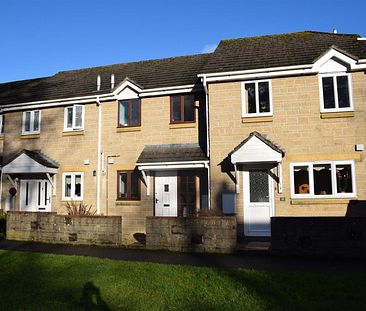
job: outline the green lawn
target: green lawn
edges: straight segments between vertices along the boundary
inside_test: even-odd
[[[0,310],[151,310],[326,310],[365,310],[366,302],[366,274],[324,274],[264,272],[239,269],[220,269],[115,261],[105,259],[0,251]]]

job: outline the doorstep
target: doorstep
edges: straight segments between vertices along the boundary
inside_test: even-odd
[[[240,241],[238,241],[237,246],[237,251],[240,252],[255,252],[266,253],[270,252],[271,245],[270,238],[264,237],[246,237]]]

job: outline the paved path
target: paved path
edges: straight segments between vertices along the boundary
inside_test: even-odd
[[[0,240],[0,249],[5,250],[54,254],[85,256],[131,261],[159,263],[164,264],[175,264],[224,268],[240,268],[275,271],[326,272],[358,273],[361,272],[366,272],[366,266],[364,260],[360,259],[334,259],[306,258],[275,256],[267,254],[244,253],[228,255],[214,254],[202,254],[180,253],[161,251],[153,251],[132,249],[89,246],[77,246],[23,242]]]

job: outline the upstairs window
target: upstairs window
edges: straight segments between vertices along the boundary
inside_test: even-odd
[[[84,105],[73,105],[75,106],[70,106],[65,108],[64,117],[64,130],[67,131],[79,131],[84,129]]]
[[[293,198],[347,198],[356,196],[356,191],[354,169],[354,161],[325,161],[323,162],[315,162],[291,163],[291,192]]]
[[[4,115],[0,115],[0,136],[4,135],[4,125],[5,117]]]
[[[321,112],[353,111],[353,106],[351,92],[351,82],[349,74],[335,74],[330,75],[323,75],[320,77],[321,91]]]
[[[81,201],[83,198],[83,173],[79,172],[66,172],[68,173],[63,173],[62,194],[62,199],[64,200],[68,200]]]
[[[40,123],[41,113],[38,109],[34,111],[27,111],[23,112],[23,119],[22,134],[36,134],[40,133]]]
[[[140,180],[137,172],[135,171],[118,171],[117,174],[117,179],[118,177],[117,183],[118,187],[117,194],[117,199],[120,200],[140,200]]]
[[[248,82],[242,82],[242,116],[245,117],[270,116],[273,114],[272,103],[271,81],[252,81]]]
[[[171,96],[171,111],[170,122],[173,123],[178,123],[195,122],[195,112],[194,95],[173,95],[175,96]]]
[[[139,126],[141,125],[141,103],[139,99],[132,99],[128,100],[123,100],[119,101],[119,112],[118,127],[122,127]]]

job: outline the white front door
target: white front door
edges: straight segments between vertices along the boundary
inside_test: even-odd
[[[30,179],[26,180],[20,180],[20,211],[33,211],[31,212],[40,211],[51,211],[51,191],[52,193],[51,185],[49,181],[44,179]]]
[[[177,180],[176,171],[163,171],[161,172],[156,172],[155,175],[155,216],[159,216],[176,217],[177,215]]]
[[[265,168],[263,169],[249,169],[244,171],[244,232],[246,236],[271,236],[271,217],[274,213],[274,197],[273,180],[270,169]]]

